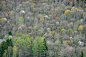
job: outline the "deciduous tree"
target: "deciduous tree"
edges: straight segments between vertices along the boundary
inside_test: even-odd
[[[13,49],[13,57],[17,57],[17,55],[18,47],[14,46]]]

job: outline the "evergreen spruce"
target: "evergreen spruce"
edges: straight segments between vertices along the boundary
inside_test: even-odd
[[[10,31],[9,30],[8,35],[12,35],[12,32]]]
[[[81,55],[80,57],[83,57],[83,52],[82,50]]]

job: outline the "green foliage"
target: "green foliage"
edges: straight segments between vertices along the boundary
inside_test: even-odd
[[[73,30],[74,29],[70,29],[68,30],[70,35],[71,33],[72,35]]]
[[[26,39],[30,37],[28,35],[24,35],[23,34],[22,39]]]
[[[84,57],[86,57],[86,50],[83,51]]]
[[[9,30],[8,35],[12,35],[12,32],[10,31]]]
[[[72,17],[75,15],[72,13],[70,13],[69,16]]]
[[[38,35],[42,35],[42,31],[38,29],[37,34]]]
[[[19,17],[18,19],[18,23],[23,24],[24,24],[24,18],[23,17]]]
[[[81,35],[82,35],[81,31],[80,34]]]
[[[67,6],[67,8],[71,8],[71,6]]]
[[[12,38],[7,38],[6,40],[7,46],[12,46],[13,48],[13,43]]]
[[[45,49],[43,50],[48,50],[47,44],[46,43],[46,39],[44,37],[44,43]]]
[[[39,26],[37,25],[32,28],[35,30],[39,29]]]
[[[44,15],[42,14],[40,14],[36,17],[40,18],[44,18]]]
[[[36,57],[40,56],[44,56],[44,51],[47,50],[48,50],[48,48],[46,43],[46,39],[43,37],[36,37],[34,40],[33,37],[26,35],[21,36],[23,37],[16,37],[15,40],[16,45],[15,43],[16,46],[21,46],[19,47],[23,49],[24,47],[29,49],[27,50],[30,54],[34,54],[32,55]]]
[[[22,39],[19,41],[20,47],[24,48],[22,47],[25,47],[25,41],[26,40]]]
[[[65,4],[61,4],[60,7],[65,8]]]
[[[79,20],[75,23],[80,24],[80,20]]]
[[[84,8],[84,11],[86,11],[86,8]]]
[[[61,33],[62,32],[66,29],[61,29]]]
[[[17,36],[21,37],[22,35],[21,31],[20,33],[17,33],[16,36],[19,37]]]
[[[65,15],[69,14],[70,10],[65,10],[64,16]]]
[[[46,40],[44,40],[44,37],[36,37],[34,41],[34,46],[32,50],[35,51],[34,48],[36,45],[36,51],[38,51],[37,55],[38,53],[39,55],[40,56],[44,56],[43,52],[46,50],[48,50],[46,43]],[[38,44],[38,48],[37,46]],[[33,54],[34,54],[34,53],[33,52]]]
[[[38,46],[37,42],[35,42],[32,49],[33,51],[33,55],[37,57],[38,57]]]
[[[4,51],[6,52],[4,52],[2,57],[7,57],[7,50]]]
[[[78,30],[83,30],[83,26],[81,24],[78,28]]]
[[[3,41],[0,46],[0,57],[2,57],[4,52],[5,52],[5,49],[7,49],[7,43],[4,41]]]
[[[74,27],[73,30],[76,31],[78,29]]]
[[[17,55],[18,47],[14,46],[13,49],[13,57],[17,57]]]
[[[83,52],[82,50],[81,55],[80,57],[85,57],[83,56]]]
[[[22,48],[26,46],[29,50],[30,47],[30,43],[31,45],[30,39],[28,35],[23,35],[21,41],[20,39],[19,43]]]

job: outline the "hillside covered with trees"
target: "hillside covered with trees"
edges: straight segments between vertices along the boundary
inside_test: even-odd
[[[86,0],[0,0],[0,57],[86,57]]]

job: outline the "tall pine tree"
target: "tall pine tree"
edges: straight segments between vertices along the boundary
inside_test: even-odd
[[[81,55],[80,57],[83,57],[83,52],[82,50]]]

